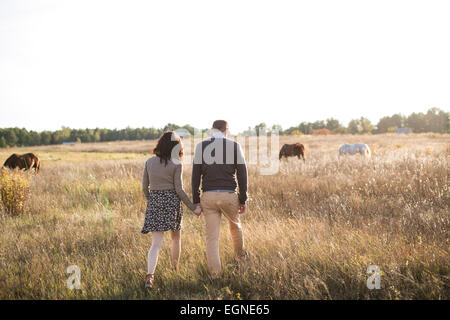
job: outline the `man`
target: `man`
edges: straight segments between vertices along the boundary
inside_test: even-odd
[[[195,148],[192,181],[193,203],[201,206],[204,215],[206,236],[206,248],[208,267],[213,279],[217,278],[221,272],[221,265],[219,251],[219,237],[221,218],[222,214],[227,218],[234,248],[235,257],[238,261],[247,259],[248,254],[244,247],[243,235],[239,215],[245,212],[247,196],[247,170],[244,155],[240,145],[236,142],[226,138],[229,131],[228,123],[223,120],[216,120],[211,130],[212,137],[199,143]],[[201,183],[202,194],[200,198],[200,181]],[[235,192],[238,185],[239,193]]]

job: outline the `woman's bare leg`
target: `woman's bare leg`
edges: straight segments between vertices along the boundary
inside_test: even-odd
[[[164,232],[152,232],[152,243],[150,248],[148,252],[148,274],[154,274],[158,260],[158,258],[159,252],[162,246]]]

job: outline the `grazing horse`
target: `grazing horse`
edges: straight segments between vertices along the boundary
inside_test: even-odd
[[[300,159],[301,157],[305,162],[305,148],[303,144],[297,143],[295,144],[284,144],[281,149],[279,153],[279,159],[280,161],[283,156],[285,157],[296,156]]]
[[[40,167],[40,161],[38,157],[33,153],[28,153],[26,154],[20,155],[16,154],[12,154],[5,162],[3,166],[8,168],[13,169],[17,168],[27,170],[34,168],[36,173],[39,173]]]
[[[369,146],[366,144],[360,143],[356,143],[354,144],[344,144],[340,146],[339,151],[339,156],[345,155],[348,154],[352,155],[356,154],[360,154],[366,157],[370,157],[371,156],[371,152]]]

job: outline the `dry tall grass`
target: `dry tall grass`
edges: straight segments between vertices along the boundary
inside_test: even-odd
[[[280,173],[270,176],[259,176],[256,166],[249,166],[249,208],[243,219],[246,246],[252,258],[241,264],[234,264],[229,233],[224,222],[221,238],[221,252],[224,274],[220,281],[211,284],[207,278],[203,223],[185,209],[180,270],[176,273],[170,270],[169,243],[167,236],[159,261],[154,291],[146,291],[143,287],[150,236],[140,234],[144,216],[145,201],[141,193],[140,182],[145,156],[127,159],[106,160],[104,154],[93,153],[88,161],[80,161],[78,152],[70,153],[61,161],[45,161],[40,174],[31,178],[32,193],[21,216],[10,216],[4,212],[0,216],[0,299],[186,299],[449,299],[449,175],[450,135],[417,135],[407,136],[383,135],[379,136],[307,136],[283,138],[282,143],[299,141],[305,144],[307,151],[306,164],[293,158],[281,163]],[[342,142],[367,142],[374,152],[371,160],[364,160],[357,156],[337,161],[337,148]],[[70,291],[66,287],[68,265],[78,265],[81,270],[82,289]],[[372,264],[379,266],[382,272],[380,290],[370,290],[366,287],[367,267]],[[190,165],[185,166],[185,187],[190,192]],[[2,152],[0,162],[8,155]],[[130,146],[128,151],[139,152]],[[55,154],[60,151],[47,149]],[[72,155],[77,161],[69,161]]]

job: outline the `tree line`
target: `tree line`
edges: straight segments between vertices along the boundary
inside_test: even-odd
[[[252,128],[250,127],[242,133],[248,135],[256,134],[263,129],[267,131],[277,131],[283,135],[310,134],[373,134],[390,133],[394,132],[399,128],[409,128],[415,133],[433,132],[436,133],[450,133],[450,113],[437,108],[431,108],[425,113],[413,113],[408,116],[404,116],[400,114],[395,114],[391,116],[382,117],[375,126],[370,120],[364,117],[351,120],[346,127],[336,119],[332,118],[311,122],[302,122],[298,125],[284,130],[278,124],[268,128],[265,123],[261,123]]]
[[[164,128],[132,128],[128,127],[124,129],[107,129],[103,128],[89,129],[72,129],[67,127],[63,127],[59,130],[53,131],[47,131],[37,132],[32,130],[30,131],[24,128],[8,128],[0,129],[0,148],[19,146],[30,146],[47,145],[67,143],[78,143],[101,142],[128,140],[146,140],[157,139],[165,131],[183,128],[193,134],[195,128],[189,125],[181,126],[169,123]]]
[[[257,135],[261,130],[272,131],[277,131],[282,135],[307,134],[377,134],[391,132],[395,132],[397,128],[411,128],[414,133],[432,132],[437,133],[450,133],[450,113],[436,108],[431,108],[425,113],[413,113],[408,116],[397,114],[381,118],[375,126],[368,119],[363,117],[351,120],[347,126],[343,126],[337,119],[332,118],[311,122],[301,122],[298,126],[294,126],[284,130],[280,125],[274,125],[269,128],[263,122],[241,133],[245,135]],[[72,129],[64,126],[59,130],[38,132],[21,128],[6,128],[0,129],[0,148],[19,146],[32,146],[71,143],[99,142],[129,140],[149,140],[158,138],[164,131],[182,129],[189,131],[193,136],[195,128],[189,125],[180,126],[170,123],[162,128],[138,128],[112,129]]]

